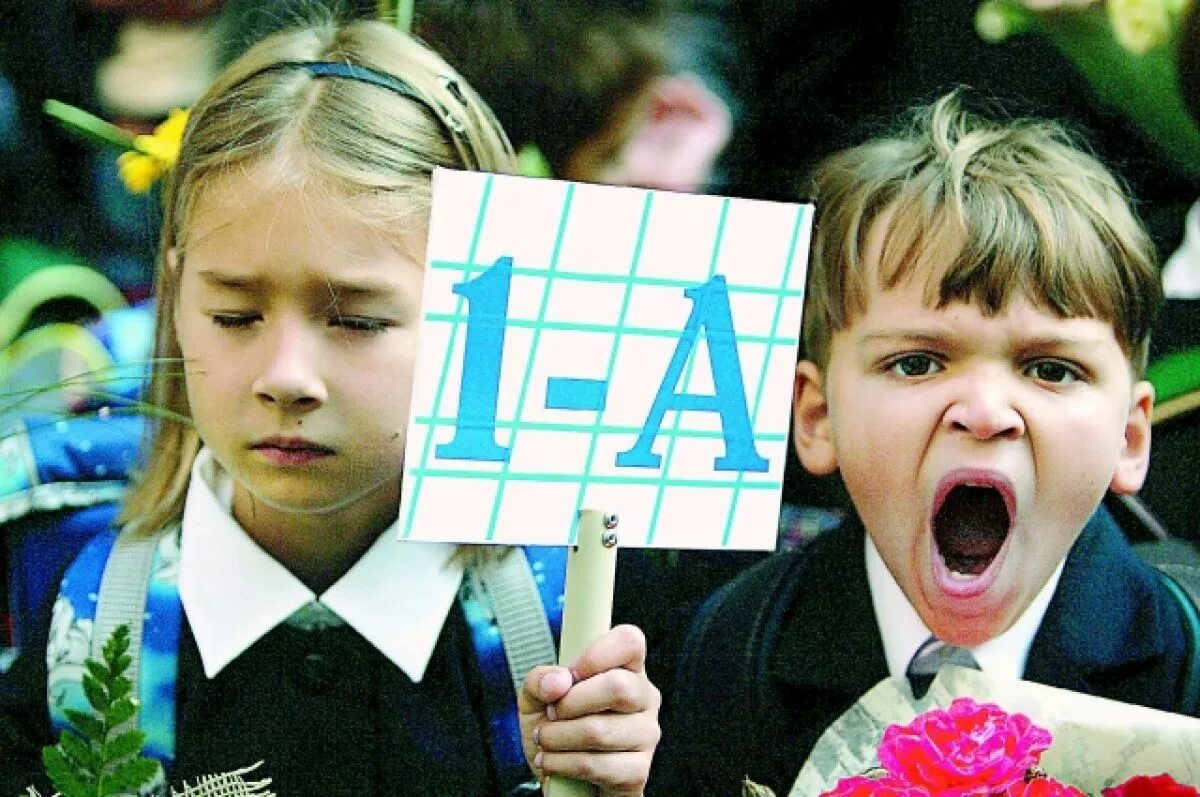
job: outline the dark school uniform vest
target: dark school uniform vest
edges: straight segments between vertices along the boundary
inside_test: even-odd
[[[177,530],[167,530],[142,546],[119,544],[115,529],[97,535],[80,554],[62,580],[47,645],[48,695],[51,718],[57,730],[67,726],[66,709],[88,710],[80,679],[82,659],[101,644],[114,624],[108,607],[125,602],[117,617],[144,619],[132,624],[141,649],[130,672],[140,695],[138,725],[148,736],[144,753],[163,762],[171,785],[263,762],[255,777],[270,777],[278,794],[443,794],[506,794],[531,778],[521,749],[510,660],[521,670],[535,663],[519,657],[553,651],[552,637],[560,625],[565,549],[542,547],[516,551],[490,572],[509,571],[516,560],[529,584],[517,609],[502,607],[501,587],[511,587],[511,580],[465,578],[421,683],[415,683],[348,625],[287,621],[271,631],[210,680],[205,677],[196,644],[186,624],[177,588],[179,551]],[[514,619],[539,627],[545,638],[542,648],[506,643],[503,629],[514,630]],[[133,583],[113,590],[106,567],[136,548],[142,563],[113,570],[134,574]],[[529,637],[527,627],[516,627],[514,636]]]

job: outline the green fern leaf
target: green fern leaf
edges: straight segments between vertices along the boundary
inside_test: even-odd
[[[66,757],[79,770],[96,773],[103,767],[104,762],[95,745],[87,741],[66,729],[60,736],[59,746]]]
[[[43,762],[47,775],[56,790],[64,797],[94,797],[96,790],[96,779],[88,773],[77,770],[68,760],[59,747],[52,746],[43,748]]]
[[[82,678],[83,691],[92,709],[92,714],[75,710],[65,712],[73,727],[62,730],[58,745],[43,748],[43,763],[49,778],[63,797],[111,797],[136,791],[155,777],[160,770],[159,762],[139,755],[147,737],[140,730],[122,728],[136,715],[137,703],[132,697],[133,683],[124,675],[130,666],[128,626],[116,628],[102,650],[101,660],[87,659]]]
[[[108,693],[110,701],[117,701],[128,696],[132,693],[133,685],[129,679],[123,677],[109,685]]]
[[[110,774],[105,777],[106,794],[116,794],[135,790],[155,776],[159,767],[158,762],[152,759],[139,757],[126,760],[113,768]]]
[[[130,656],[126,654],[129,644],[128,639],[123,640],[118,648],[114,648],[111,652],[107,651],[104,652],[104,659],[111,671],[124,674],[130,665],[132,660]]]
[[[110,729],[118,727],[132,718],[135,714],[137,710],[136,704],[130,699],[126,697],[114,701],[103,713],[105,722]]]
[[[92,708],[98,712],[103,713],[109,708],[109,699],[106,691],[99,680],[93,678],[85,673],[82,683],[83,690],[88,701]]]
[[[114,666],[114,661],[128,652],[130,642],[130,630],[128,625],[123,624],[115,628],[102,649],[102,656],[103,660],[110,670],[121,672],[126,668]]]
[[[103,681],[107,676],[108,671],[101,662],[91,659],[87,659],[84,663],[85,670],[90,676],[98,682]]]
[[[106,752],[110,760],[121,760],[139,754],[145,744],[146,734],[140,730],[132,729],[119,734],[110,739],[106,747]]]
[[[104,723],[92,714],[72,709],[65,709],[64,713],[69,721],[86,739],[102,739],[106,731]]]

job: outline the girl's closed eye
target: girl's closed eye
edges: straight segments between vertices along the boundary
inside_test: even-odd
[[[883,367],[886,373],[904,378],[911,378],[929,376],[941,371],[945,368],[933,355],[922,352],[909,352],[890,358],[884,362]]]
[[[212,321],[217,327],[224,329],[240,329],[247,328],[262,318],[261,314],[250,312],[216,312],[208,314]]]
[[[330,325],[350,332],[371,335],[380,334],[399,325],[395,321],[383,318],[367,316],[335,314],[330,319]]]

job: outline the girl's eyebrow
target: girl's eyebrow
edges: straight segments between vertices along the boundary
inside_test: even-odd
[[[396,286],[386,282],[374,280],[341,281],[333,279],[326,279],[321,284],[324,288],[335,296],[350,298],[363,298],[367,299],[392,295],[396,293]]]
[[[339,298],[368,298],[388,296],[396,293],[396,286],[388,282],[371,279],[360,279],[349,281],[323,277],[320,281],[313,280],[313,287],[328,295],[332,295]],[[197,270],[197,276],[205,282],[219,288],[249,292],[261,292],[270,285],[271,279],[259,276],[246,276],[211,270]]]
[[[264,285],[264,280],[258,277],[243,276],[210,270],[197,270],[196,274],[203,281],[211,285],[222,288],[249,291],[261,291]]]

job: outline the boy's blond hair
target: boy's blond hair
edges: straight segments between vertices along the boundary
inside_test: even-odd
[[[1013,298],[1025,297],[1062,317],[1090,317],[1110,323],[1136,375],[1145,369],[1150,328],[1162,295],[1154,247],[1132,211],[1126,190],[1057,123],[1035,120],[992,120],[964,111],[959,90],[916,112],[909,128],[898,135],[880,138],[830,157],[816,169],[812,189],[818,213],[804,325],[805,356],[824,370],[829,362],[831,338],[864,311],[871,288],[891,289],[915,274],[931,273],[926,301],[939,307],[955,301],[972,301],[990,314],[1002,312]],[[869,231],[885,212],[888,224],[873,287],[870,265],[863,262]],[[958,252],[950,262],[936,263],[932,258],[943,252]]]
[[[199,196],[215,179],[267,162],[285,164],[277,179],[302,182],[316,203],[327,202],[360,210],[365,221],[401,235],[429,213],[431,173],[438,166],[512,173],[515,167],[511,146],[488,107],[442,58],[410,36],[383,22],[362,20],[340,25],[327,15],[263,40],[229,66],[192,110],[177,163],[165,185],[163,226],[157,276],[156,358],[150,385],[151,404],[178,418],[190,417],[174,315],[181,275],[187,256],[189,224]],[[201,443],[191,423],[159,419],[153,426],[142,472],[128,494],[120,520],[150,533],[179,518],[192,465]],[[301,66],[270,67],[314,61],[345,63],[393,75],[421,97],[422,102],[372,83],[349,78],[319,79]]]

